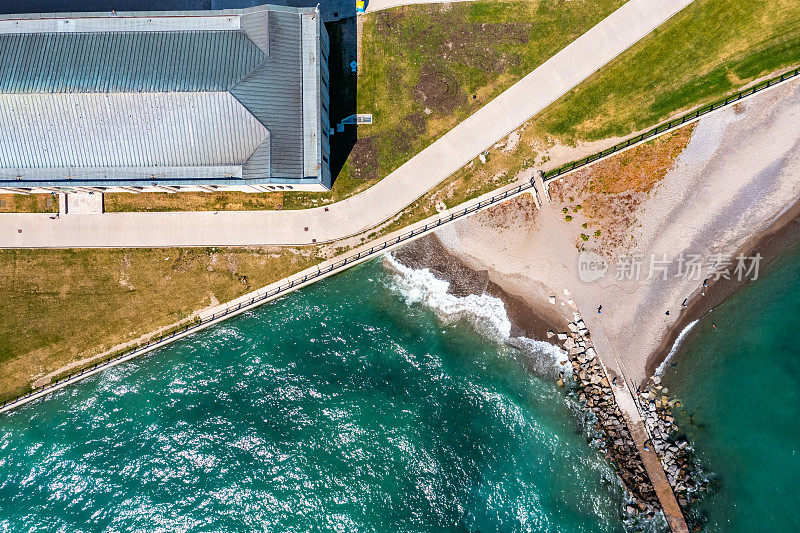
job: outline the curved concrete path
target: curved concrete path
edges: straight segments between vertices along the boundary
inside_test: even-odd
[[[75,214],[52,220],[48,214],[0,214],[0,248],[138,247],[187,246],[285,245],[299,245],[336,240],[362,232],[390,218],[539,112],[690,3],[692,0],[631,0],[612,14],[374,186],[360,194],[327,207],[293,211],[266,211]]]

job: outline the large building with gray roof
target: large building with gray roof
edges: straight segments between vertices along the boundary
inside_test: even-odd
[[[328,131],[328,37],[317,10],[267,5],[238,11],[94,13],[0,16],[0,188],[15,192],[237,190],[251,192],[277,190],[324,190],[330,188]]]

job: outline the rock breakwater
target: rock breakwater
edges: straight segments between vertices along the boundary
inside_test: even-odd
[[[572,367],[572,378],[566,378],[572,392],[593,416],[596,443],[604,452],[609,461],[614,465],[618,475],[633,501],[625,507],[628,515],[642,515],[648,518],[653,517],[660,508],[657,496],[638,451],[622,412],[616,402],[609,379],[592,343],[589,332],[579,313],[573,315],[574,320],[568,324],[569,331],[560,333],[549,332],[547,336],[558,339],[568,353],[569,363]]]
[[[616,401],[612,387],[619,378],[613,377],[611,382],[592,342],[589,330],[578,312],[573,312],[573,320],[568,323],[568,331],[556,333],[551,330],[547,334],[548,338],[559,343],[567,355],[571,369],[564,369],[558,385],[570,387],[570,392],[590,413],[594,431],[595,444],[603,450],[607,458],[614,466],[632,501],[626,507],[626,514],[652,518],[660,509],[660,504],[625,418]],[[680,402],[669,399],[666,388],[662,387],[658,376],[653,376],[645,388],[636,391],[638,407],[649,437],[644,445],[655,451],[681,508],[685,510],[707,484],[696,465],[690,443],[681,436],[672,411]]]
[[[668,398],[668,388],[662,386],[660,377],[654,375],[643,389],[638,392],[639,404],[643,412],[653,448],[658,455],[668,480],[676,495],[679,505],[685,510],[699,493],[707,488],[707,482],[703,477],[694,460],[693,450],[688,441],[681,436],[672,410],[679,406],[681,402]]]

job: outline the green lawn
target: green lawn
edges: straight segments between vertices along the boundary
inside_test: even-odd
[[[350,160],[350,173],[368,180],[384,177],[447,131],[548,59],[623,4],[622,0],[542,0],[534,2],[480,2],[445,5],[416,5],[376,13],[364,19],[361,68],[358,80],[357,107],[359,112],[373,114],[375,123],[370,126],[359,126],[359,141]],[[358,159],[366,162],[360,168]]]
[[[55,195],[49,194],[32,194],[28,195],[14,194],[0,194],[0,213],[7,212],[50,212],[54,213],[58,212],[58,196]]]
[[[538,116],[534,122],[541,131],[567,141],[603,139],[612,136],[621,136],[646,128],[679,112],[715,100],[775,71],[800,63],[800,3],[796,0],[697,0],[649,36],[632,47]]]

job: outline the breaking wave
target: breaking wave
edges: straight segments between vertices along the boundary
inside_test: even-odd
[[[557,377],[558,371],[563,371],[565,375],[571,374],[571,370],[565,350],[547,342],[523,337],[512,337],[511,333],[512,325],[507,313],[504,302],[499,298],[486,294],[473,294],[461,297],[449,293],[450,282],[436,277],[429,269],[413,269],[403,264],[390,254],[386,254],[385,261],[395,274],[393,288],[403,296],[408,304],[421,303],[432,309],[443,323],[449,324],[461,321],[470,324],[478,331],[496,341],[513,347],[527,356],[526,363],[539,375]]]
[[[384,259],[396,274],[394,278],[394,287],[405,299],[408,304],[421,303],[434,310],[442,321],[449,324],[459,321],[465,321],[472,324],[478,331],[500,342],[505,342],[511,337],[511,323],[506,312],[504,303],[500,299],[487,294],[458,297],[448,292],[450,283],[437,277],[428,269],[413,269],[403,265],[389,253]]]
[[[516,348],[520,351],[528,356],[527,361],[531,368],[536,374],[554,379],[562,376],[567,378],[573,374],[572,366],[569,362],[567,352],[561,348],[545,341],[536,340],[523,337],[516,337],[509,340],[508,344]]]
[[[699,319],[695,319],[686,326],[677,337],[670,351],[664,360],[657,368],[655,372],[655,376],[662,376],[667,367],[667,366],[677,351],[686,335],[690,332],[699,321]]]

